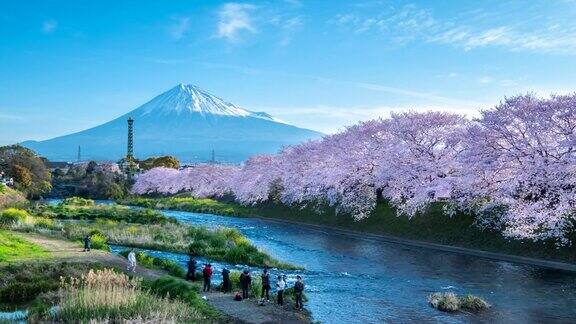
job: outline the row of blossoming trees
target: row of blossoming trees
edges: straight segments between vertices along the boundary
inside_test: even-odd
[[[565,244],[569,243],[566,236],[573,227],[576,183],[576,96],[553,96],[549,99],[536,98],[533,94],[506,99],[493,109],[481,111],[481,117],[471,120],[459,115],[444,112],[408,113],[392,114],[390,118],[364,122],[351,127],[340,133],[287,148],[275,155],[254,156],[241,167],[213,165],[201,165],[181,170],[155,168],[139,176],[133,188],[135,194],[192,192],[196,197],[218,197],[231,194],[242,204],[257,204],[274,198],[287,205],[306,206],[329,205],[358,219],[368,217],[376,205],[379,196],[389,200],[402,214],[410,217],[425,210],[432,202],[443,200],[445,214],[452,215],[457,211],[473,213],[480,224],[501,230],[508,237],[538,240],[553,239]]]

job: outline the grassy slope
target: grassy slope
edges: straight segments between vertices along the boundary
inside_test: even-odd
[[[26,202],[26,199],[23,194],[17,191],[2,184],[0,184],[0,208],[3,208],[9,206],[15,205],[22,204]]]
[[[247,217],[254,216],[335,227],[348,230],[387,235],[416,240],[475,249],[565,262],[576,263],[576,249],[567,247],[559,248],[552,242],[535,242],[505,239],[498,231],[484,230],[474,226],[474,218],[470,215],[460,215],[450,218],[442,214],[439,206],[434,206],[425,214],[416,216],[410,219],[402,216],[398,217],[394,208],[385,202],[379,203],[376,209],[369,218],[359,221],[354,221],[351,217],[343,215],[338,216],[332,211],[318,213],[310,209],[302,209],[272,204],[265,204],[255,207],[247,207],[228,202],[218,202],[209,199],[173,198],[150,199],[138,198],[125,201],[130,204],[161,208]]]
[[[27,241],[16,235],[7,231],[2,230],[0,233],[0,262],[10,262],[28,259],[44,259],[49,257],[50,253],[45,250],[41,247],[37,245]]]

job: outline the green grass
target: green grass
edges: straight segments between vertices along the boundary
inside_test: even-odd
[[[29,259],[44,259],[49,257],[51,254],[41,247],[25,240],[18,236],[8,231],[0,230],[0,263],[5,262],[11,262]]]
[[[253,216],[258,214],[258,210],[254,208],[245,206],[230,202],[219,201],[212,199],[199,199],[188,197],[176,197],[154,198],[132,197],[117,201],[119,204],[137,206],[158,209],[165,209],[221,215],[234,216]]]
[[[174,218],[168,217],[157,211],[148,209],[131,209],[125,206],[91,205],[76,205],[67,203],[63,203],[55,206],[51,205],[40,205],[30,209],[30,214],[38,216],[42,216],[55,219],[74,220],[89,220],[104,219],[121,222],[144,224],[154,224],[177,223]]]

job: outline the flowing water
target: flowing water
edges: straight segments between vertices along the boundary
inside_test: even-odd
[[[171,211],[163,211],[167,215],[177,218],[180,222],[209,227],[225,226],[237,228],[258,246],[280,260],[304,266],[304,271],[287,272],[290,287],[296,274],[302,274],[306,283],[306,291],[310,300],[307,306],[312,312],[314,319],[327,323],[437,322],[457,323],[474,322],[507,323],[576,322],[576,274],[507,262],[500,262],[464,255],[406,246],[358,236],[257,219],[225,217],[216,215]],[[443,313],[430,307],[427,302],[428,294],[439,291],[452,291],[459,294],[471,293],[485,298],[493,307],[480,315]],[[181,254],[153,252],[158,255],[176,260],[184,266],[187,257]],[[224,264],[211,261],[218,273]],[[242,269],[240,265],[226,265],[235,269]],[[214,282],[219,283],[220,278],[216,277]]]

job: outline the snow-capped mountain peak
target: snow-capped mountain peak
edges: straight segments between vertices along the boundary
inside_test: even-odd
[[[186,85],[181,83],[175,87],[161,94],[139,108],[133,113],[139,113],[143,115],[152,114],[161,114],[159,115],[173,114],[198,113],[205,116],[213,115],[239,117],[250,117],[264,119],[278,122],[282,122],[266,113],[254,112],[238,107],[233,104],[223,100],[194,85]]]

